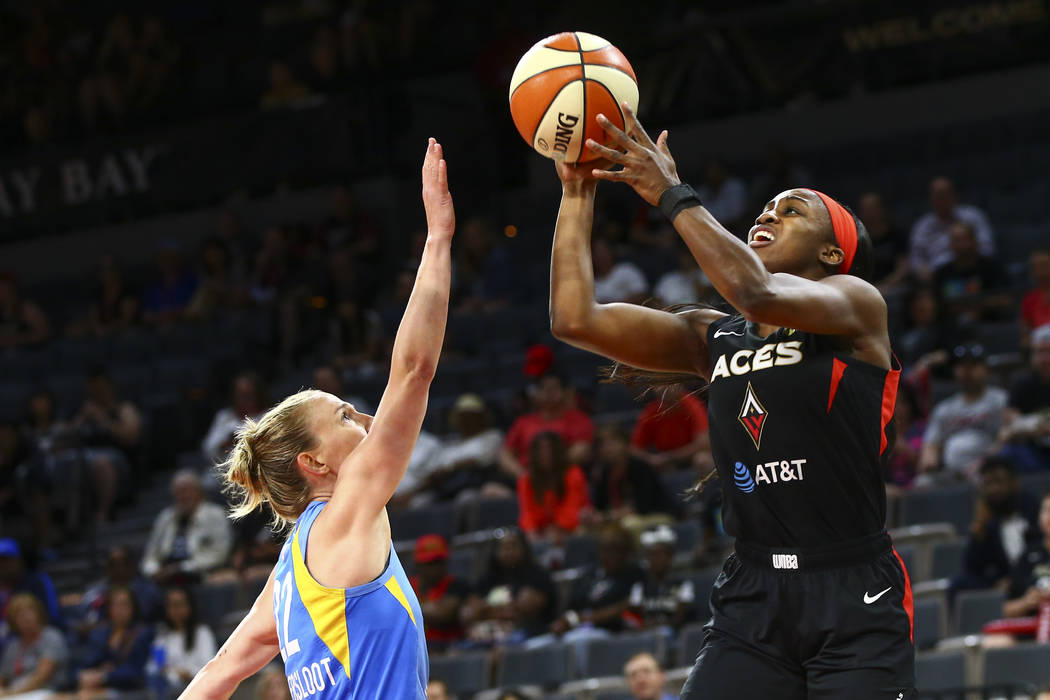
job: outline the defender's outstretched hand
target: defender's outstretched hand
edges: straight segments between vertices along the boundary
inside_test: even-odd
[[[422,194],[426,215],[429,235],[452,237],[455,226],[455,214],[452,198],[448,188],[447,165],[443,157],[442,147],[434,138],[430,138],[422,170]]]
[[[625,102],[621,105],[626,121],[626,133],[615,126],[603,115],[599,114],[597,118],[603,128],[622,151],[609,148],[590,139],[585,143],[589,149],[612,162],[623,166],[622,170],[594,169],[592,175],[599,179],[624,182],[630,185],[651,205],[657,206],[661,195],[669,188],[680,183],[675,164],[667,145],[668,133],[665,129],[654,143],[641,125],[631,107]]]

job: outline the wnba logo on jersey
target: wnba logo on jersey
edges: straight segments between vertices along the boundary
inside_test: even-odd
[[[748,382],[744,400],[738,419],[747,432],[755,446],[756,450],[760,449],[760,444],[763,430],[768,414],[756,396],[750,382]]]

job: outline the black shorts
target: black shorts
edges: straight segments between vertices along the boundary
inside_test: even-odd
[[[764,698],[775,700],[906,700],[914,696],[913,604],[909,577],[887,534],[882,533],[832,549],[816,550],[767,549],[738,543],[715,583],[711,597],[712,620],[707,627],[701,649],[681,695],[681,700],[706,700]]]

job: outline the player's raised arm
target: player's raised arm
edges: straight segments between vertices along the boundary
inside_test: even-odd
[[[241,682],[261,669],[277,655],[279,646],[273,611],[273,593],[274,577],[272,572],[270,578],[249,612],[212,659],[201,669],[180,696],[180,700],[225,700],[231,696]]]
[[[643,370],[706,376],[708,370],[704,339],[708,323],[725,315],[720,312],[702,309],[677,314],[626,303],[598,304],[595,299],[591,247],[594,201],[597,180],[590,174],[593,164],[572,165],[558,162],[557,167],[564,188],[556,226],[552,253],[550,315],[552,332],[558,338],[571,344]]]
[[[448,188],[447,167],[440,144],[431,138],[422,169],[422,194],[427,219],[428,235],[415,283],[393,345],[389,380],[367,434],[357,449],[352,452],[339,475],[332,499],[329,517],[349,516],[350,510],[367,516],[383,509],[403,477],[427,408],[429,387],[435,373],[445,333],[451,281],[451,242],[455,225],[453,202]],[[352,510],[340,507],[351,504]]]

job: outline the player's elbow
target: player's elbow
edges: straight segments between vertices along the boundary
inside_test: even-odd
[[[401,377],[403,381],[429,385],[436,373],[438,364],[438,358],[425,354],[405,356],[398,364],[396,371],[397,375]]]
[[[750,322],[755,323],[769,322],[771,313],[776,308],[777,296],[768,286],[761,285],[753,287],[742,286],[729,300],[733,307]]]
[[[587,340],[592,331],[591,316],[580,310],[561,310],[552,307],[550,314],[550,326],[552,335],[559,340],[569,343],[578,343]]]

